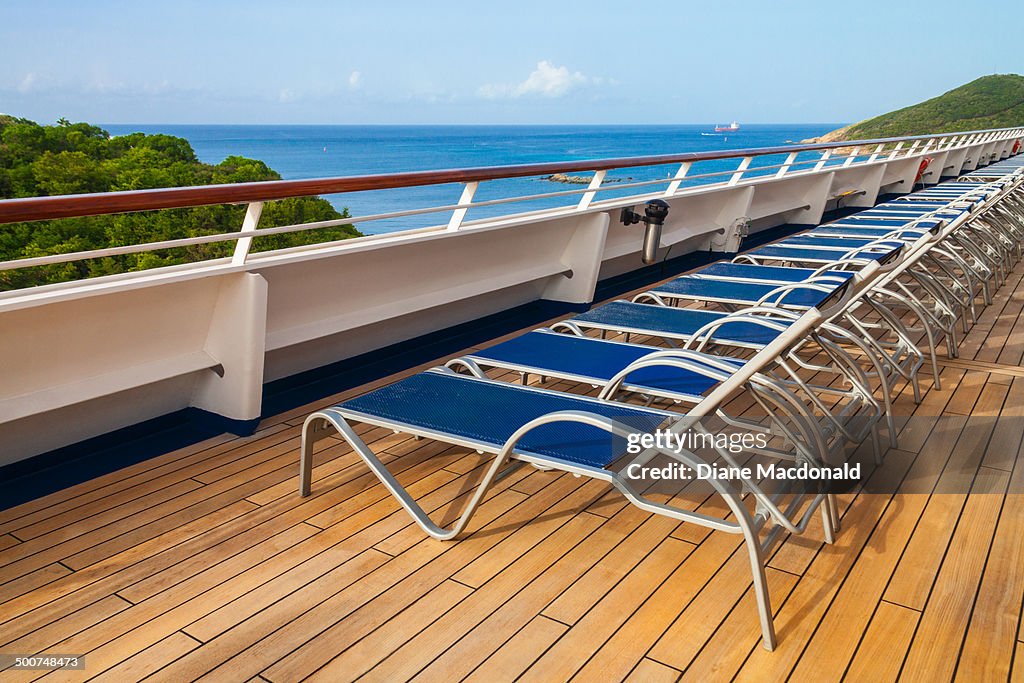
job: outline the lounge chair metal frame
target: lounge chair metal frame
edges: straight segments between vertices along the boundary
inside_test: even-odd
[[[749,559],[765,648],[772,650],[777,643],[765,571],[765,557],[783,531],[801,534],[820,508],[827,542],[832,542],[839,521],[834,501],[825,491],[797,492],[783,488],[774,494],[766,492],[757,481],[743,480],[737,485],[711,477],[704,479],[728,506],[732,519],[724,519],[649,499],[618,471],[570,462],[522,451],[518,446],[526,435],[541,426],[557,422],[575,422],[589,425],[620,437],[628,437],[628,431],[612,419],[584,411],[569,410],[546,414],[519,427],[501,446],[440,432],[405,422],[350,410],[343,404],[312,413],[303,423],[299,491],[303,497],[311,493],[314,444],[336,431],[353,449],[413,519],[430,537],[449,541],[463,533],[490,486],[508,472],[512,460],[608,482],[641,510],[743,536]],[[457,519],[448,529],[436,525],[351,426],[349,422],[361,422],[472,449],[495,456]],[[764,364],[779,355],[824,319],[815,308],[803,314],[791,327],[722,382],[704,400],[685,415],[649,408],[632,408],[665,417],[673,433],[681,434],[690,429],[701,430],[699,420],[711,414],[723,401],[748,384]],[[660,456],[671,458],[691,468],[707,462],[690,451],[677,452],[655,448],[619,460],[643,465]],[[523,387],[475,377],[468,380],[496,384],[523,392],[558,393],[534,387]],[[740,466],[727,450],[715,447],[716,454],[732,467]],[[608,404],[600,399],[576,396],[579,401]],[[455,374],[449,368],[436,368],[428,372]],[[755,504],[753,513],[743,499],[749,495]],[[774,525],[761,541],[760,534],[768,524]]]

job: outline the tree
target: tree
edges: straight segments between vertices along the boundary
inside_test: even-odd
[[[165,187],[276,180],[281,176],[262,161],[234,155],[215,165],[200,163],[188,141],[178,137],[137,133],[113,138],[99,127],[60,119],[55,126],[41,126],[29,120],[0,115],[0,198],[54,195]],[[0,261],[235,231],[241,227],[245,206],[223,205],[191,208],[0,225]],[[0,271],[0,290],[17,288],[230,256],[234,243],[230,241],[184,248],[105,258],[37,268]],[[328,201],[317,197],[299,197],[266,203],[259,226],[268,227],[348,218],[347,211],[338,212]],[[252,246],[256,252],[344,239],[360,235],[352,225],[344,224],[328,228],[257,238]]]

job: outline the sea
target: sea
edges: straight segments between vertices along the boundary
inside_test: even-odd
[[[783,145],[819,135],[844,125],[840,123],[814,124],[749,124],[734,132],[716,133],[713,124],[665,125],[446,125],[249,125],[109,124],[102,126],[115,136],[135,132],[168,134],[188,139],[201,161],[215,165],[232,154],[262,160],[287,180],[564,161],[577,161]],[[462,190],[458,183],[429,186],[360,192],[326,196],[335,207],[357,217],[457,204]],[[489,181],[480,185],[474,201],[579,190],[584,186],[553,182],[539,177]],[[610,172],[598,199],[656,190],[665,186],[616,190],[616,184],[671,178],[679,165],[634,168]],[[367,235],[448,223],[451,211],[354,222]],[[472,208],[465,220],[577,203],[580,195],[561,196]],[[691,170],[689,184],[723,181],[728,176],[719,175],[736,167],[736,159],[696,163]],[[783,154],[756,159],[749,174],[757,175],[757,167],[782,163]],[[588,175],[584,162],[575,175]]]

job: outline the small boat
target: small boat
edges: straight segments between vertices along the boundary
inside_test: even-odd
[[[736,120],[727,125],[720,125],[715,127],[715,132],[734,132],[740,130],[740,126]]]

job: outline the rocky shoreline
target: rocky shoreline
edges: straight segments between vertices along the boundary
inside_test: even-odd
[[[572,184],[589,185],[594,176],[580,176],[557,173],[548,176],[544,176],[540,179],[554,182]],[[602,184],[618,183],[631,181],[633,178],[606,178]]]

